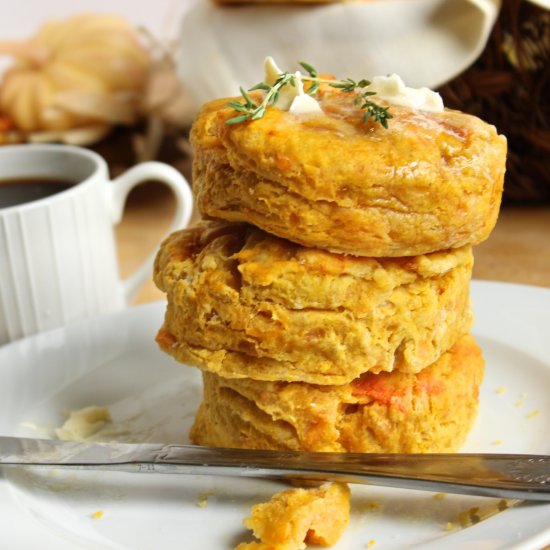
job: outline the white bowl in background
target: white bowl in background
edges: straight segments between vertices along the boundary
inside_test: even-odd
[[[297,70],[297,61],[306,61],[322,72],[345,78],[361,79],[383,74],[398,73],[408,86],[436,88],[462,72],[477,59],[486,44],[500,7],[500,0],[384,0],[322,4],[249,4],[222,7],[211,0],[200,0],[183,15],[179,45],[179,76],[199,104],[214,98],[238,95],[240,86],[250,87],[263,79],[263,60],[268,55],[273,56],[282,70]]]

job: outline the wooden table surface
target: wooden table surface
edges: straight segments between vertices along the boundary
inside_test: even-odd
[[[522,206],[510,206],[502,208],[497,225],[488,240],[477,246],[474,251],[475,257],[474,278],[550,287],[550,204],[532,207]],[[171,194],[163,185],[149,183],[137,189],[130,195],[123,220],[116,230],[122,276],[127,276],[143,261],[150,252],[157,249],[161,235],[167,231],[174,209],[174,202]],[[143,286],[134,303],[141,303],[164,299],[164,296],[149,279]]]

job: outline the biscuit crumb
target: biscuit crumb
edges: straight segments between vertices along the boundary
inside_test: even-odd
[[[305,489],[290,489],[276,494],[266,503],[257,504],[252,507],[251,515],[242,522],[251,530],[259,541],[239,544],[235,550],[302,550],[306,548],[306,543],[316,544],[322,546],[331,546],[338,541],[349,521],[350,503],[350,491],[347,485],[339,483],[327,484],[315,488]]]
[[[462,527],[467,527],[476,524],[480,522],[482,518],[481,518],[479,513],[480,511],[479,507],[474,507],[460,513],[458,518],[459,522]]]
[[[528,414],[526,418],[530,420],[536,417],[540,414],[540,412],[539,410],[535,410]]]
[[[382,505],[378,502],[374,501],[369,501],[364,503],[363,503],[357,507],[359,511],[364,512],[378,511],[378,510],[382,509]]]
[[[479,507],[474,507],[460,513],[458,517],[458,523],[464,528],[478,523],[500,512],[501,512],[514,505],[519,500],[505,499],[500,499],[497,504],[490,504],[489,506],[481,508]]]
[[[212,491],[207,491],[205,492],[200,494],[198,498],[199,499],[197,505],[200,508],[205,508],[208,502],[209,497],[210,497],[215,493]]]
[[[102,518],[104,514],[105,513],[101,510],[98,510],[91,514],[91,519],[98,520]]]
[[[447,493],[437,493],[433,495],[433,498],[437,500],[442,500],[447,497]]]

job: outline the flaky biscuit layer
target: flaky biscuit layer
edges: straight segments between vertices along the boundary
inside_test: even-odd
[[[399,373],[366,374],[345,386],[323,386],[294,382],[263,382],[246,379],[226,379],[211,373],[204,373],[204,396],[191,431],[191,439],[197,444],[222,447],[348,452],[441,452],[456,451],[463,442],[476,416],[479,389],[485,368],[481,352],[471,335],[466,335],[432,365],[417,374]]]
[[[319,384],[345,384],[366,372],[393,371],[418,372],[432,363],[470,329],[472,322],[469,295],[469,285],[473,261],[470,247],[407,258],[383,259],[352,257],[299,246],[247,225],[221,222],[204,222],[193,228],[173,233],[162,245],[155,262],[155,282],[167,295],[168,304],[164,324],[156,337],[162,349],[179,360],[226,377],[265,380],[302,381]]]

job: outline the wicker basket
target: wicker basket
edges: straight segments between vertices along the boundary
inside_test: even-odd
[[[550,200],[550,11],[522,0],[504,0],[501,12],[485,50],[473,66],[439,90],[447,106],[471,113],[493,123],[499,131],[507,136],[509,148],[504,193],[504,202],[540,202]]]

